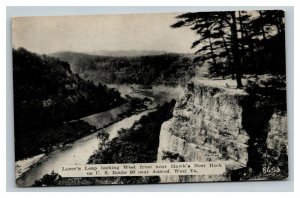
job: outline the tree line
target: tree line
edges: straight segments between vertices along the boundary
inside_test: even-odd
[[[118,132],[118,136],[109,141],[109,135],[104,129],[100,131],[97,136],[99,143],[98,149],[89,157],[88,164],[107,164],[130,163],[154,163],[157,159],[157,153],[159,145],[159,137],[162,123],[171,118],[173,110],[175,104],[175,100],[171,100],[170,102],[160,106],[157,110],[146,115],[142,116],[140,120],[135,122],[132,127],[125,129],[121,128]],[[52,172],[51,174],[46,174],[39,180],[35,181],[34,186],[56,186],[92,185],[115,184],[139,184],[144,183],[148,184],[153,183],[158,183],[160,180],[158,176],[139,176],[131,177],[133,176],[117,177],[85,177],[63,178],[56,173]]]
[[[200,65],[206,62],[210,65],[210,73],[214,76],[222,76],[224,79],[227,75],[231,75],[231,79],[236,79],[238,89],[243,86],[241,79],[243,75],[247,73],[256,75],[268,73],[275,74],[285,74],[285,35],[284,12],[280,10],[262,10],[260,11],[236,11],[214,12],[207,12],[185,13],[177,16],[177,22],[171,25],[172,28],[188,27],[195,32],[200,38],[194,41],[191,47],[196,49],[195,54],[199,55],[193,60]]]
[[[183,84],[189,80],[194,76],[194,72],[193,68],[195,64],[193,62],[192,55],[186,54],[181,54],[169,53],[158,55],[150,55],[131,57],[120,57],[102,56],[71,52],[62,52],[51,55],[70,63],[73,71],[79,74],[82,78],[96,82],[99,82],[111,84],[140,84],[144,85],[163,84]]]
[[[21,159],[38,153],[43,146],[43,148],[56,144],[69,138],[73,138],[93,128],[84,123],[80,122],[67,123],[70,121],[92,114],[108,110],[113,108],[125,102],[118,91],[112,89],[108,89],[105,85],[100,84],[96,85],[91,81],[84,80],[72,72],[68,63],[55,58],[44,55],[40,55],[30,52],[23,48],[13,49],[13,71],[15,132],[16,146],[16,159]]]

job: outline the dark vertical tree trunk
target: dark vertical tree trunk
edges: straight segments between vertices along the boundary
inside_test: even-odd
[[[252,65],[252,68],[256,68],[257,70],[256,66],[257,68],[256,64],[257,65],[255,60],[256,59],[251,57],[255,57],[255,52],[254,47],[251,36],[250,37],[247,31],[244,31],[245,35],[244,33],[245,37],[244,36],[245,41],[244,39],[246,45],[248,45],[248,49],[247,52],[249,52],[250,57],[250,61]]]
[[[265,71],[266,69],[266,67],[268,60],[267,61],[268,58],[266,54],[266,51],[264,47],[262,50],[262,54],[263,60],[261,60],[261,65],[260,63],[261,70]],[[262,32],[263,38],[263,43],[266,43],[267,37],[266,39],[266,34],[264,28],[264,26],[263,23],[260,27]],[[259,11],[260,17],[261,18],[265,17],[264,16],[263,12],[261,11]]]
[[[237,27],[237,23],[236,19],[235,12],[231,12],[232,20],[231,28],[232,40],[232,45],[233,49],[232,50],[233,54],[233,58],[236,75],[237,88],[239,88],[243,87],[241,79],[242,77],[241,68],[240,55],[238,45],[238,40]]]
[[[238,14],[239,12],[239,22],[240,26],[241,38],[241,45],[242,51],[244,54],[244,48],[245,50],[244,43],[244,36],[243,23],[241,15],[241,13],[239,10]]]
[[[213,47],[210,36],[209,35],[209,39],[208,37],[209,41],[211,54],[211,56],[213,60],[214,66],[217,67],[217,64],[216,59],[214,53]]]
[[[231,79],[234,80],[235,78],[234,73],[234,69],[232,63],[232,58],[230,52],[226,43],[226,41],[224,37],[224,32],[220,30],[219,32],[220,32],[223,42],[223,44],[225,48],[228,58],[228,63],[229,61],[230,67],[229,65],[231,72]]]
[[[225,37],[224,36],[224,32],[220,31],[220,34],[222,38],[223,44],[224,46],[229,60],[231,60],[231,57],[230,52],[226,43]]]
[[[211,51],[211,55],[213,60],[214,66],[216,69],[216,75],[219,75],[219,73],[221,74],[223,79],[225,79],[224,73],[222,72],[220,67],[217,63],[216,58],[213,47],[211,40],[211,37],[210,36],[208,37]]]

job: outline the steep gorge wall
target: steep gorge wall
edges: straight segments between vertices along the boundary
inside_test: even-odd
[[[253,113],[250,109],[249,112],[245,111],[248,94],[242,90],[230,89],[211,84],[205,81],[193,81],[187,85],[184,96],[176,104],[173,114],[173,118],[163,124],[161,128],[157,162],[191,161],[195,162],[208,161],[222,161],[226,167],[226,171],[223,175],[179,176],[161,176],[161,182],[188,182],[211,181],[227,181],[232,180],[232,174],[240,176],[237,180],[242,179],[242,175],[249,172],[249,166],[257,159],[264,158],[261,164],[265,163],[267,156],[274,158],[274,154],[268,154],[267,151],[272,150],[277,152],[278,159],[282,152],[286,152],[283,148],[287,144],[286,115],[279,115],[273,112],[268,119],[267,126],[264,126],[266,122],[262,123],[250,123],[255,124],[265,129],[260,130],[266,133],[265,138],[256,138],[254,134],[248,131],[248,127],[244,127],[246,118],[251,116],[244,113]],[[265,146],[262,151],[256,148],[256,144],[261,143],[263,140]]]

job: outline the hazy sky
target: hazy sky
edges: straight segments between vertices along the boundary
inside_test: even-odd
[[[197,36],[193,31],[187,28],[171,29],[170,25],[176,22],[175,16],[179,14],[173,13],[168,14],[143,14],[121,15],[76,16],[58,17],[18,17],[13,19],[13,47],[24,47],[34,52],[41,53],[49,53],[61,51],[66,51],[89,52],[99,50],[161,50],[175,52],[180,52],[189,53],[194,51],[190,49],[192,42],[196,40]]]

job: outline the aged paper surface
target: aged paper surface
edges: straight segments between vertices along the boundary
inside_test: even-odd
[[[270,180],[283,180],[288,178],[286,90],[285,55],[285,27],[284,12],[279,10],[245,11],[108,15],[82,16],[18,17],[12,18],[12,30],[14,87],[16,182],[17,186],[46,186],[161,183]]]

